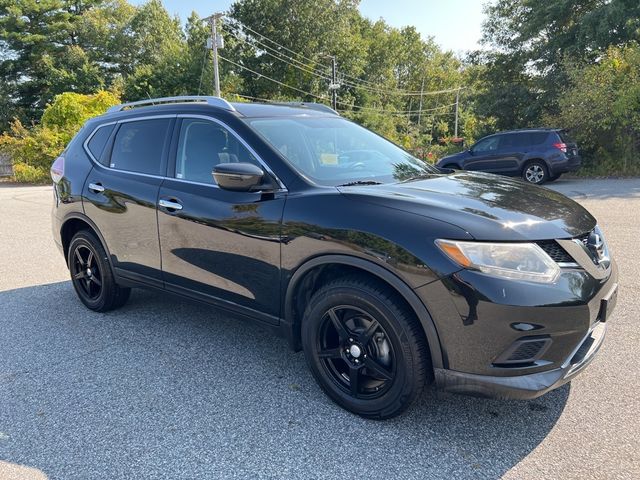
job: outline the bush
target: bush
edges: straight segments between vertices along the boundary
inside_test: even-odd
[[[17,182],[24,183],[48,183],[51,179],[48,170],[41,167],[36,167],[22,163],[18,163],[14,165],[14,177]]]
[[[572,66],[567,63],[567,69],[570,73],[571,84],[560,100],[560,114],[546,118],[546,123],[568,128],[582,150],[584,162],[583,174],[602,175],[622,174],[631,175],[640,173],[640,46],[635,43],[625,47],[612,47],[594,64]]]
[[[47,107],[43,115],[41,124],[27,128],[17,119],[12,122],[10,130],[0,136],[0,151],[7,153],[13,161],[15,178],[20,182],[43,182],[49,178],[49,169],[53,161],[64,149],[66,145],[88,119],[105,112],[108,107],[119,103],[118,97],[110,92],[101,91],[93,95],[84,95],[73,93],[65,93],[57,96],[52,104]]]

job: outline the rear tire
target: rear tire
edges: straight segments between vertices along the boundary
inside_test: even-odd
[[[524,168],[522,173],[522,177],[526,182],[531,183],[536,185],[540,185],[549,180],[549,174],[548,169],[546,165],[543,161],[538,160],[534,160],[527,163]]]
[[[70,243],[67,261],[69,267],[72,283],[79,298],[86,307],[95,311],[104,312],[118,308],[124,305],[130,297],[131,289],[118,286],[115,281],[107,256],[106,252],[101,243],[93,233],[87,230],[82,230],[75,234]]]
[[[408,310],[393,292],[384,285],[360,276],[351,276],[328,283],[313,295],[305,311],[301,335],[303,348],[308,365],[317,382],[329,397],[342,407],[365,418],[384,419],[398,415],[408,408],[420,394],[428,380],[432,378],[431,361],[424,333],[413,313]]]

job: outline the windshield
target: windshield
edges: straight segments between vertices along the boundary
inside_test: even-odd
[[[246,120],[255,130],[283,155],[286,160],[303,175],[320,185],[334,186],[357,183],[364,184],[387,183],[402,181],[439,172],[436,168],[416,158],[387,140],[356,124],[339,117],[326,118],[322,117],[284,117],[282,118],[255,118]]]

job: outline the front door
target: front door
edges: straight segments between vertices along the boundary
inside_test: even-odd
[[[463,166],[465,170],[486,171],[492,171],[495,167],[499,147],[500,137],[496,135],[481,140],[473,146],[470,152],[471,154],[465,161]]]
[[[255,154],[235,133],[215,119],[186,117],[178,120],[176,127],[177,141],[169,166],[168,177],[161,186],[159,194],[158,220],[162,257],[163,278],[168,289],[240,311],[248,311],[271,323],[277,323],[280,313],[280,257],[281,223],[285,200],[284,193],[236,192],[221,189],[216,185],[212,175],[213,168],[217,163],[240,162],[252,162],[262,167]]]

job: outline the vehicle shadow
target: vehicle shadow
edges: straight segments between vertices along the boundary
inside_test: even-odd
[[[370,478],[499,478],[525,457],[544,440],[562,413],[570,392],[569,385],[534,401],[497,401],[445,394],[429,388],[409,412],[397,418],[382,422],[363,419],[339,408],[324,395],[307,370],[303,354],[290,352],[285,341],[276,337],[261,326],[201,304],[190,303],[162,293],[135,290],[127,306],[104,315],[87,311],[77,300],[69,281],[0,292],[0,406],[0,459],[37,468],[53,478],[91,478],[94,472],[111,472],[111,478],[142,478],[159,471],[164,478],[209,478],[228,475],[237,478],[340,478],[359,476]]]

